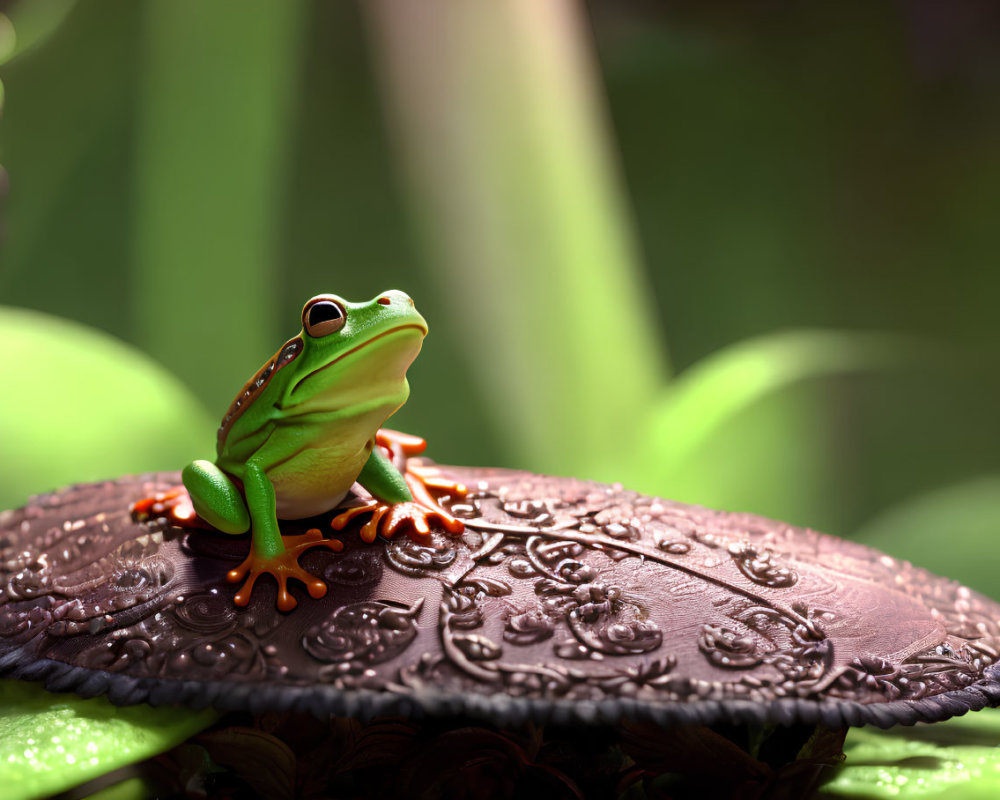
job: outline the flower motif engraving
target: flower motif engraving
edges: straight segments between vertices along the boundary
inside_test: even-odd
[[[788,588],[795,585],[798,581],[798,574],[789,567],[782,565],[770,550],[759,548],[748,542],[729,544],[729,552],[740,571],[747,577],[757,584],[771,588]]]
[[[761,663],[762,658],[758,651],[757,643],[753,637],[741,634],[732,629],[717,624],[705,624],[702,628],[698,641],[699,648],[713,665],[726,668],[743,669],[756,666]]]
[[[467,658],[474,661],[485,661],[498,659],[502,655],[503,649],[486,637],[479,635],[462,635],[452,637],[452,642],[463,654]]]
[[[393,568],[402,573],[414,577],[423,577],[446,569],[457,559],[457,551],[452,547],[436,547],[419,544],[405,536],[391,540],[385,547],[385,553],[388,562]]]
[[[360,586],[375,583],[381,579],[383,571],[383,560],[381,554],[370,549],[366,548],[351,551],[343,554],[327,565],[323,572],[323,576],[327,583],[342,586]]]
[[[236,625],[236,612],[231,599],[216,589],[204,592],[198,592],[185,598],[173,612],[179,624],[185,628],[200,634],[218,634],[229,630]]]
[[[515,645],[528,645],[543,641],[553,636],[556,628],[553,618],[536,608],[524,612],[507,614],[503,639]]]
[[[424,602],[419,600],[408,608],[377,601],[369,601],[347,605],[336,610],[331,616],[305,633],[301,645],[311,656],[319,661],[337,665],[342,671],[359,670],[393,659],[408,647],[417,636],[416,619]]]

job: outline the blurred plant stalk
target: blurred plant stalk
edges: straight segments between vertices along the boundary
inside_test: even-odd
[[[462,330],[467,359],[518,462],[542,471],[571,468],[581,476],[630,451],[629,430],[639,433],[641,417],[666,379],[667,359],[654,319],[610,139],[583,7],[571,0],[504,0],[489,2],[377,0],[362,5],[368,19],[390,119],[411,192],[413,213],[457,330]]]
[[[277,268],[288,138],[305,10],[301,0],[250,0],[238,7],[187,0],[161,0],[146,4],[140,101],[136,136],[135,213],[135,330],[144,348],[189,383],[201,380],[200,394],[224,408],[234,389],[276,345],[275,293],[280,290],[280,272]],[[211,376],[198,372],[195,362],[206,359],[214,336],[224,337],[227,358]],[[164,316],[179,315],[187,324],[167,324]]]

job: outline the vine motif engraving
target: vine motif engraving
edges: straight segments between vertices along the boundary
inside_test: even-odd
[[[705,700],[811,698],[826,704],[927,699],[993,679],[1000,656],[1000,606],[966,589],[865,548],[748,515],[731,515],[646,497],[614,487],[514,473],[484,473],[483,480],[462,478],[473,489],[467,497],[443,504],[467,522],[462,537],[435,532],[365,546],[345,531],[346,550],[302,560],[329,585],[324,599],[304,599],[292,615],[276,614],[266,588],[249,608],[235,608],[225,574],[245,556],[246,539],[134,522],[92,506],[88,493],[117,491],[122,498],[149,493],[136,481],[77,488],[38,500],[29,510],[0,513],[0,655],[15,650],[109,674],[197,684],[206,681],[255,682],[276,687],[362,687],[382,693],[437,692],[573,701],[630,698],[645,704],[698,704]],[[882,597],[893,615],[877,611]]]
[[[741,632],[725,625],[707,623],[702,626],[698,644],[701,651],[714,666],[730,670],[747,670],[766,665],[776,670],[781,680],[790,684],[819,682],[827,673],[832,655],[832,645],[825,635],[820,620],[827,614],[799,609],[811,617],[805,625],[771,608],[752,607],[735,616],[734,621],[744,628]],[[756,685],[761,681],[755,678],[749,685]]]
[[[946,643],[924,652],[914,655],[898,664],[878,656],[864,656],[853,659],[831,688],[832,696],[867,699],[876,698],[914,700],[967,686],[974,682],[987,666],[995,662],[995,658],[966,643],[957,649]]]
[[[589,548],[580,542],[561,539],[557,533],[505,540],[479,561],[483,567],[504,567],[514,579],[533,582],[535,605],[509,605],[502,611],[502,641],[515,647],[529,646],[553,639],[553,655],[566,660],[592,660],[612,656],[635,656],[653,652],[662,646],[663,634],[655,622],[644,618],[634,599],[619,586],[600,580],[600,569],[588,560],[590,554],[600,554],[613,562],[630,554],[601,546],[605,538],[634,541],[640,538],[636,527],[611,520],[598,527],[592,514],[572,530],[592,536],[593,546]],[[457,633],[484,628],[488,617],[483,606],[486,598],[511,594],[509,584],[478,576],[468,576],[454,589],[446,592],[442,630],[450,664],[476,681],[511,681],[501,663],[483,664],[500,660],[504,652],[498,643],[479,634]],[[534,520],[555,517],[543,513],[537,504],[504,504],[504,510]],[[529,669],[521,664],[513,680],[523,689]],[[629,683],[616,673],[608,686]],[[662,664],[671,664],[671,658],[663,658]]]

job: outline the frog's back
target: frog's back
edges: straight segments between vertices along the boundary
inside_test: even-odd
[[[262,395],[279,370],[291,363],[302,351],[303,343],[300,335],[290,340],[277,352],[251,377],[232,401],[223,418],[217,433],[217,454],[220,459],[224,456],[230,437],[245,413]]]

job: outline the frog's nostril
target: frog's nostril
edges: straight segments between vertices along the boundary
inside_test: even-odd
[[[382,305],[389,305],[392,303],[391,302],[390,298],[384,296],[377,299],[377,303],[378,303]]]

